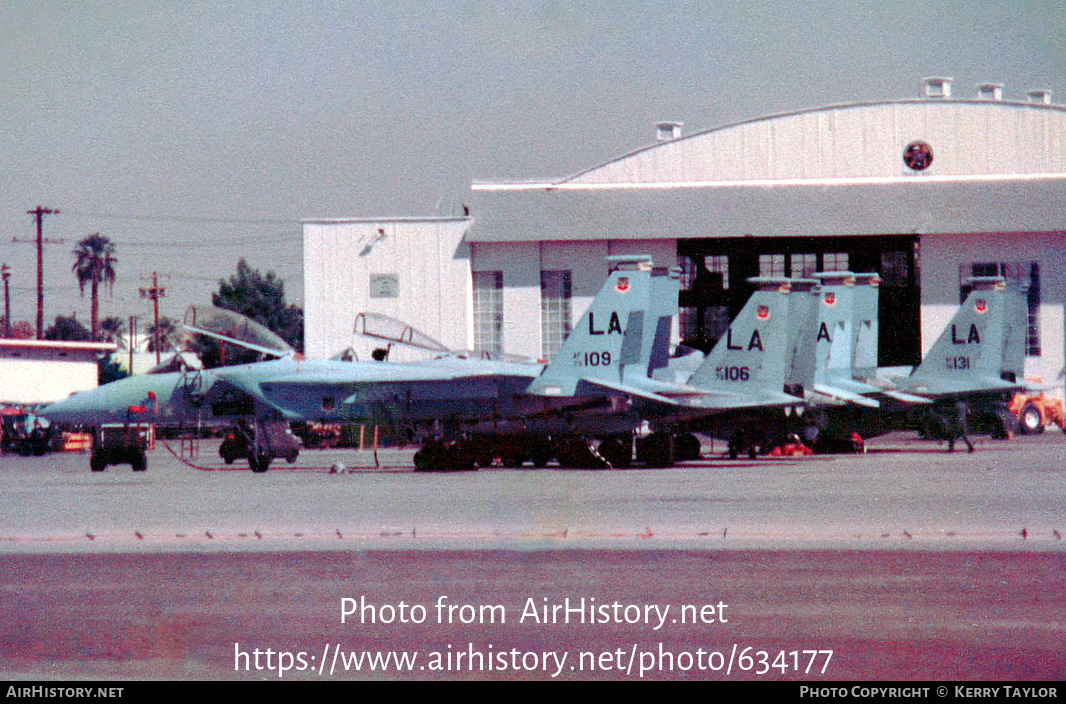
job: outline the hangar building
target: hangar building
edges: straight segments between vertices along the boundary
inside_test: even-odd
[[[951,78],[928,78],[920,98],[832,106],[758,118],[682,136],[679,123],[658,123],[656,143],[571,176],[538,180],[474,182],[469,197],[469,217],[324,220],[304,222],[307,353],[325,357],[349,345],[354,314],[370,309],[400,317],[451,347],[551,356],[606,277],[606,254],[647,253],[659,264],[683,267],[679,341],[708,349],[752,291],[744,279],[757,275],[804,276],[816,271],[843,270],[880,273],[880,365],[917,364],[966,294],[967,276],[1000,275],[1030,285],[1026,375],[1047,383],[1061,382],[1066,344],[1066,107],[1052,104],[1048,91],[1031,91],[1024,100],[1005,100],[1001,84],[981,84],[974,98],[953,98]]]

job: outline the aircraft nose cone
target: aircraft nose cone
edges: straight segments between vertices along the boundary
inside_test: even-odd
[[[95,419],[97,405],[92,398],[99,395],[95,390],[74,394],[66,399],[49,404],[38,411],[38,415],[42,416],[54,423],[65,424],[91,424]]]

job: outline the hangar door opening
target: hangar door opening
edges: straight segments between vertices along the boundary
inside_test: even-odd
[[[755,288],[745,280],[755,276],[805,277],[821,271],[877,272],[882,280],[879,292],[879,366],[915,365],[920,362],[920,259],[917,236],[866,236],[855,237],[810,238],[804,237],[768,238],[683,239],[678,241],[678,259],[682,267],[681,293],[679,298],[681,344],[707,351],[711,349],[746,302]]]

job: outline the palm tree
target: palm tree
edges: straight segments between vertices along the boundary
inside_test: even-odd
[[[86,283],[90,283],[91,297],[91,340],[97,340],[99,336],[98,303],[98,287],[101,282],[107,283],[110,292],[115,279],[114,264],[118,263],[114,255],[115,245],[106,237],[97,232],[87,236],[80,241],[74,251],[75,263],[72,270],[77,276],[80,289],[83,296]]]
[[[100,330],[103,341],[117,343],[120,348],[125,348],[126,344],[123,336],[126,328],[126,323],[120,317],[112,316],[103,319],[100,323]]]
[[[178,323],[173,319],[166,316],[159,317],[158,334],[156,324],[149,324],[147,330],[149,337],[147,347],[147,352],[152,352],[156,351],[155,341],[158,339],[159,345],[159,352],[165,353],[175,351],[174,340],[178,331]]]

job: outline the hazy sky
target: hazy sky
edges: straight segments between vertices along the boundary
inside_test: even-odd
[[[180,318],[187,304],[208,303],[220,277],[233,273],[239,257],[284,277],[289,301],[302,305],[301,218],[454,214],[473,180],[567,175],[652,142],[654,121],[683,120],[685,134],[771,113],[857,101],[918,97],[923,76],[954,76],[956,97],[972,97],[977,82],[1004,82],[1006,99],[1023,99],[1030,88],[1051,89],[1054,102],[1066,102],[1066,0],[840,2],[459,0],[162,2],[141,0],[123,2],[0,0],[0,259],[11,264],[13,319],[35,320],[36,259],[32,240],[35,221],[25,212],[39,205],[62,210],[45,220],[45,236],[66,241],[46,246],[46,323],[73,310],[88,325],[89,301],[78,296],[71,252],[79,239],[98,230],[116,243],[119,262],[113,299],[102,299],[102,315],[150,317],[150,304],[137,296],[153,270],[166,275],[163,313]]]

